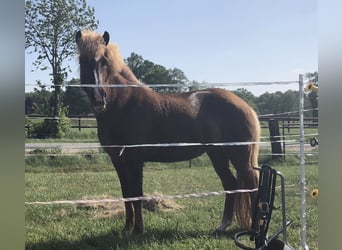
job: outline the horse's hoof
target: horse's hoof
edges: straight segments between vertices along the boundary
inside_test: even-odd
[[[223,235],[225,232],[224,230],[219,230],[221,229],[216,228],[213,234],[215,237],[219,237]]]
[[[224,231],[225,233],[226,228],[228,228],[231,224],[231,222],[229,221],[225,221],[227,222],[223,222],[218,226],[217,226],[215,231],[221,233],[221,235]]]
[[[133,228],[134,227],[130,227],[126,226],[122,229],[122,232],[126,232],[127,234],[127,232],[131,232]]]

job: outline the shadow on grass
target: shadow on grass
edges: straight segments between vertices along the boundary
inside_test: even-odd
[[[234,236],[239,230],[235,229],[218,234],[214,232],[202,231],[191,231],[181,232],[173,230],[164,230],[154,229],[139,236],[136,236],[123,232],[122,233],[114,231],[107,234],[88,237],[85,237],[78,241],[58,240],[29,244],[24,245],[26,250],[51,250],[55,249],[57,250],[64,249],[62,250],[80,249],[84,250],[97,249],[105,250],[114,249],[138,249],[144,246],[154,245],[160,245],[167,244],[169,247],[173,243],[181,240],[192,239],[199,239],[203,238],[210,239],[228,238],[233,240]]]

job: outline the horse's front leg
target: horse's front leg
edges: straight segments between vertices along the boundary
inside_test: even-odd
[[[128,198],[133,197],[130,192],[129,180],[128,175],[129,171],[127,171],[127,169],[126,165],[119,161],[114,157],[112,157],[112,161],[115,168],[117,172],[120,182],[123,198]],[[134,226],[134,215],[133,202],[129,201],[125,201],[125,216],[126,214],[125,230],[128,231],[132,230]]]
[[[129,167],[131,170],[129,177],[130,175],[130,188],[132,197],[142,197],[143,195],[143,163],[132,163]],[[134,221],[135,221],[133,229],[133,233],[136,234],[140,234],[144,233],[144,224],[142,210],[142,200],[137,200],[139,201],[133,201],[134,215]]]
[[[126,220],[124,230],[127,231],[131,231],[134,226],[134,213],[133,206],[132,202],[125,202],[125,210]],[[123,196],[124,198],[128,198],[128,196],[124,195]]]

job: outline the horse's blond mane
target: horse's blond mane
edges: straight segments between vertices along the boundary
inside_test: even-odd
[[[119,49],[117,45],[110,43],[106,45],[103,38],[103,36],[99,33],[93,31],[86,30],[82,31],[82,36],[78,44],[79,56],[85,56],[89,58],[98,58],[103,56],[107,59],[110,64],[114,74],[119,73],[127,67],[122,58]]]

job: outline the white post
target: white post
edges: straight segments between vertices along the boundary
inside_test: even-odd
[[[300,125],[300,159],[301,175],[301,179],[300,183],[301,187],[301,249],[309,250],[309,248],[306,242],[306,234],[307,230],[306,221],[306,189],[305,168],[304,143],[304,89],[303,74],[299,74],[299,103]]]

